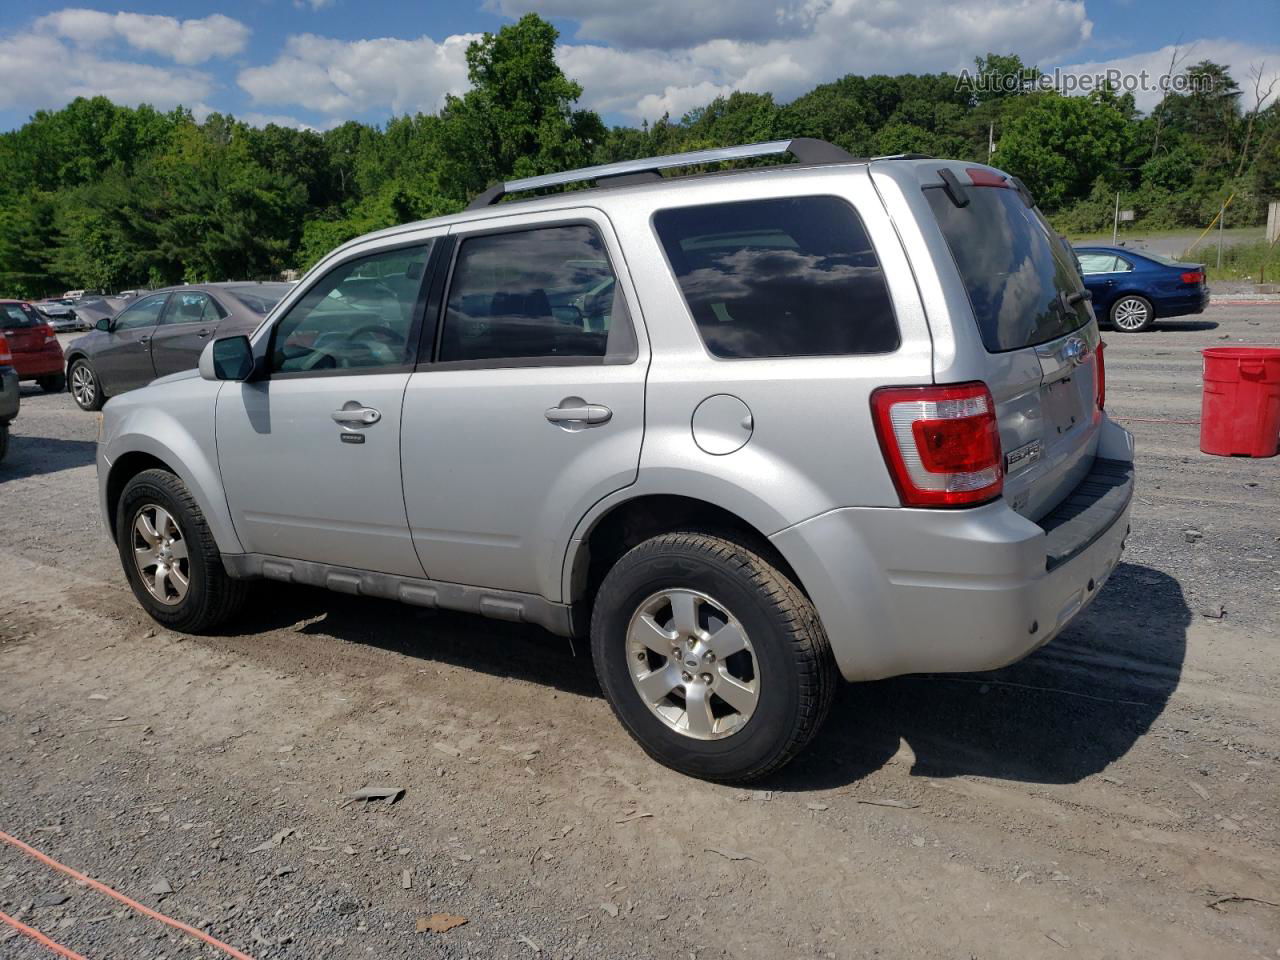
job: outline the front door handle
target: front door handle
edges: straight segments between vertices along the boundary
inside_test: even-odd
[[[381,413],[376,409],[348,403],[342,409],[331,412],[332,419],[339,424],[347,424],[370,425],[380,421]]]
[[[571,405],[565,405],[549,408],[545,412],[546,419],[553,423],[571,423],[598,424],[611,420],[612,412],[608,407],[597,404],[589,404],[579,401]]]
[[[206,338],[210,335],[210,331],[207,329],[201,329],[197,334],[199,338]]]

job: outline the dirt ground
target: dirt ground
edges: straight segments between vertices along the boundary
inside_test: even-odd
[[[275,584],[262,589],[253,612],[220,637],[188,638],[155,627],[134,602],[98,519],[93,462],[96,421],[63,396],[26,390],[8,461],[0,467],[0,828],[114,888],[264,960],[268,958],[1058,958],[1280,957],[1280,461],[1209,458],[1198,447],[1199,348],[1280,339],[1280,305],[1225,306],[1140,336],[1108,333],[1109,409],[1138,435],[1139,486],[1128,553],[1096,603],[1066,634],[1020,664],[986,675],[918,676],[843,688],[821,738],[784,773],[750,790],[708,785],[655,767],[625,735],[599,695],[586,651],[533,629]],[[219,955],[0,844],[0,908],[93,960],[144,960]],[[346,793],[372,783],[404,787],[399,803],[342,806]],[[0,926],[0,958],[26,960],[52,955]],[[415,932],[415,920],[439,912],[470,920],[447,933]]]

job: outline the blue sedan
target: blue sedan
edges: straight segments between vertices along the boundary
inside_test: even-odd
[[[1204,312],[1209,300],[1203,264],[1184,263],[1150,252],[1139,252],[1123,247],[1101,246],[1076,246],[1075,250],[1099,323],[1109,323],[1120,332],[1137,332],[1147,329],[1157,319]]]

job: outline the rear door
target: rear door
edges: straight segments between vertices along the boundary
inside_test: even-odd
[[[211,339],[227,312],[209,294],[202,291],[176,291],[171,295],[152,337],[152,358],[155,376],[158,377],[195,367],[205,344]]]
[[[584,210],[547,216],[510,218],[455,228],[451,235],[455,244],[439,334],[430,359],[411,377],[405,394],[402,449],[405,506],[414,543],[429,578],[534,594],[558,601],[563,558],[572,530],[588,507],[604,496],[635,481],[643,436],[647,341],[633,326],[634,304],[611,225],[599,210]]]
[[[976,322],[977,337],[967,349],[971,354],[969,368],[988,384],[996,402],[1006,473],[1004,496],[1013,509],[1034,520],[1044,515],[1077,485],[1093,464],[1101,418],[1096,402],[1096,352],[1100,337],[1070,250],[1011,184],[985,168],[952,170],[961,192],[958,197],[940,182],[923,190],[953,257],[970,309],[972,321],[958,308],[951,322]]]
[[[95,349],[92,363],[106,394],[113,396],[149,383],[155,376],[151,355],[151,340],[168,299],[168,292],[141,298],[115,317],[103,344]]]

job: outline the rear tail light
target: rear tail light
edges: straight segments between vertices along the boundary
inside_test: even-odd
[[[969,506],[989,501],[1001,495],[1003,484],[1002,454],[993,398],[985,383],[975,382],[957,385],[883,388],[872,393],[871,402],[874,422],[885,461],[904,506],[923,507]]]
[[[1204,282],[1204,273],[1201,271],[1189,271],[1181,273],[1181,282],[1185,284],[1198,284]]]
[[[1097,407],[1100,411],[1105,408],[1106,388],[1106,380],[1104,354],[1106,343],[1100,339],[1094,353],[1095,359],[1095,382]]]
[[[12,354],[6,339],[0,335],[0,366],[12,365]]]
[[[44,342],[46,344],[57,341],[56,334],[52,326],[48,324],[42,325],[42,331],[45,338]]]

